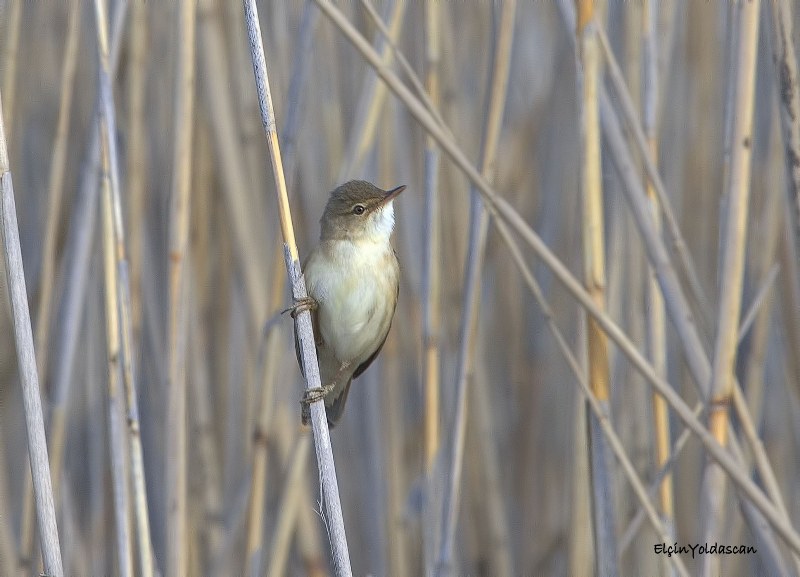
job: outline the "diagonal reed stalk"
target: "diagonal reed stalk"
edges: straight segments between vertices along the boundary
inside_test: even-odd
[[[337,182],[343,182],[361,170],[368,152],[373,148],[378,130],[380,115],[387,97],[387,90],[385,84],[379,81],[376,74],[369,69],[364,77],[350,139],[346,147],[347,155],[342,163]],[[387,67],[393,64],[394,52],[389,44],[397,41],[404,21],[406,9],[406,0],[394,0],[389,21],[388,37],[384,40],[380,35],[376,39],[377,50],[381,53],[383,62]],[[372,7],[367,0],[363,5]],[[380,17],[374,19],[380,22]]]
[[[645,160],[651,182],[657,194],[660,206],[668,223],[676,223],[669,227],[685,272],[690,281],[690,287],[697,287],[694,291],[694,298],[701,308],[701,319],[706,320],[710,318],[710,308],[702,303],[709,302],[700,286],[690,279],[696,278],[695,268],[691,255],[679,248],[685,246],[675,220],[668,200],[663,192],[663,186],[644,143],[643,131],[636,120],[630,96],[627,91],[618,65],[610,48],[604,32],[600,28],[600,39],[608,61],[610,74],[614,87],[621,99],[628,124],[633,131]],[[635,204],[637,222],[646,236],[652,232],[645,226],[645,207],[640,206],[642,196],[638,185],[632,178],[634,170],[630,156],[626,153],[619,135],[619,127],[609,103],[606,99],[603,103],[603,117],[607,137],[612,145],[610,149],[612,156],[626,177],[626,191],[636,193],[631,199]],[[759,471],[770,497],[787,520],[789,519],[777,482],[768,458],[756,435],[747,435],[754,452]],[[740,387],[734,376],[733,385],[733,399],[737,414],[746,432],[754,429],[751,418]],[[685,324],[679,320],[675,324],[690,338],[695,339],[696,331],[691,323]],[[699,358],[700,364],[695,366],[696,370],[706,371],[704,364],[709,366],[705,359]],[[670,304],[680,311],[685,306],[680,303],[680,299],[673,299]],[[696,382],[701,388],[707,381],[696,378]],[[731,437],[731,443],[738,446],[735,436]],[[688,357],[693,351],[683,348]]]
[[[264,551],[263,533],[266,510],[268,450],[270,445],[269,433],[272,429],[275,395],[279,380],[278,371],[281,352],[281,340],[277,331],[270,329],[265,336],[263,364],[257,370],[262,385],[254,427],[253,442],[253,479],[249,512],[245,571],[247,575],[261,575]],[[302,118],[303,97],[307,87],[314,33],[319,17],[319,10],[309,1],[304,8],[295,52],[298,56],[291,76],[288,100],[289,106],[282,135],[285,148],[284,162],[287,178],[287,189],[290,190],[296,167],[296,143]],[[286,293],[281,272],[283,268],[283,251],[280,244],[276,242],[271,268],[272,281],[268,311],[279,311]],[[270,558],[270,567],[276,566]]]
[[[471,380],[477,389],[489,386],[481,379],[473,379],[481,287],[481,272],[483,268],[489,219],[478,192],[472,189],[468,253],[465,271],[464,291],[459,340],[456,383],[456,407],[447,484],[445,490],[439,556],[437,562],[437,576],[446,577],[455,571],[454,546],[458,515],[468,410],[468,384]],[[515,0],[510,0],[502,4],[497,30],[488,88],[487,111],[481,150],[480,168],[482,176],[490,182],[494,180],[495,166],[507,92],[516,7]],[[492,543],[506,543],[508,539],[505,515],[501,514],[502,519],[490,524]],[[505,554],[496,555],[496,566],[492,567],[493,575],[511,576],[511,562],[506,548]],[[475,413],[487,421],[490,417],[486,407],[478,407]],[[493,511],[502,511],[503,504],[495,497]],[[491,424],[483,422],[480,430],[492,431]],[[490,400],[491,396],[485,392],[477,400]],[[496,470],[498,464],[487,462],[484,466]],[[491,441],[482,436],[485,443]]]
[[[741,491],[743,497],[750,499],[785,541],[795,550],[800,551],[800,537],[780,509],[773,505],[749,477],[738,462],[716,442],[682,398],[662,379],[653,374],[651,366],[631,344],[622,331],[601,311],[568,270],[510,204],[502,199],[471,163],[456,142],[440,127],[418,99],[401,83],[393,71],[381,65],[380,58],[337,8],[326,0],[315,0],[322,10],[376,70],[417,121],[435,138],[442,148],[483,194],[490,213],[497,218],[502,218],[521,236],[575,298],[597,319],[601,326],[618,345],[623,342],[629,345],[623,350],[636,369],[641,372],[674,409],[680,419],[690,427],[714,459],[718,461]],[[648,227],[652,219],[646,204],[646,194],[626,153],[621,151],[625,146],[618,123],[604,122],[607,141],[615,151],[613,155],[629,198],[651,262],[656,270],[669,315],[678,332],[686,360],[695,383],[708,383],[710,365],[702,347],[684,296],[674,270],[671,265],[663,241]],[[604,104],[601,100],[601,119],[609,117],[614,111],[603,111]]]
[[[63,191],[65,187],[64,176],[68,146],[68,135],[78,51],[78,42],[80,35],[80,6],[76,4],[69,8],[68,30],[62,67],[61,90],[56,135],[54,140],[48,187],[49,208],[45,227],[39,300],[35,337],[35,347],[38,352],[37,363],[41,383],[47,383],[49,378],[48,363],[50,348],[51,311],[53,302],[54,272],[56,268],[55,245]],[[51,395],[52,405],[47,425],[50,453],[50,462],[53,473],[53,491],[57,509],[61,498],[60,484],[63,454],[66,411],[65,403]],[[26,482],[25,502],[30,502],[28,486]]]
[[[371,0],[359,0],[382,35],[387,44],[392,50],[397,61],[412,86],[416,91],[418,99],[420,98],[428,110],[440,124],[444,127],[445,123],[440,114],[438,106],[433,97],[433,93],[427,88],[423,84],[402,51],[398,48],[395,36],[382,20],[373,6]],[[426,72],[426,86],[429,79]],[[430,4],[426,2],[426,12]],[[435,42],[440,43],[439,39]]]
[[[654,496],[659,493],[663,487],[663,481],[671,474],[675,464],[691,434],[691,430],[685,428],[667,452],[669,456],[666,462],[664,462],[654,476],[648,491],[648,495]],[[741,346],[742,340],[747,333],[750,326],[767,300],[766,297],[777,275],[778,269],[777,264],[771,270],[753,301],[738,330],[739,336],[738,346]],[[627,528],[622,532],[623,536],[620,540],[620,556],[624,554],[633,541],[634,537],[638,534],[638,528],[644,519],[645,511],[640,508],[629,523]],[[695,407],[694,413],[698,418],[704,410],[704,404],[701,400]]]
[[[35,347],[38,352],[37,365],[40,381],[45,388],[48,381],[49,335],[51,324],[52,295],[54,286],[56,233],[63,189],[73,88],[77,60],[80,23],[80,6],[74,5],[70,8],[67,26],[68,36],[64,50],[57,127],[53,147],[48,186],[48,196],[50,203],[45,226],[38,308],[35,332]],[[60,495],[59,487],[62,456],[65,406],[51,398],[54,402],[47,422],[50,450],[51,468],[54,472],[53,481],[54,498],[58,507]],[[23,494],[22,551],[23,558],[30,558],[29,553],[33,543],[34,524],[33,497],[30,477],[26,474]],[[19,22],[14,22],[14,11],[19,18],[20,8],[13,8],[10,26],[19,26]],[[16,64],[12,60],[8,65],[7,73],[13,75]],[[13,30],[10,34],[9,42],[16,42]]]
[[[716,200],[730,185],[736,54],[734,5],[646,1],[648,5],[594,4],[608,19],[597,24],[602,74],[598,95],[602,141],[606,255],[605,312],[594,307],[584,286],[574,28],[548,3],[518,2],[508,92],[492,190],[504,196],[484,203],[492,218],[482,272],[474,376],[468,380],[467,427],[454,555],[456,568],[493,576],[505,551],[514,569],[530,574],[591,575],[594,562],[587,424],[594,418],[608,447],[615,492],[620,574],[678,576],[677,560],[699,574],[701,562],[686,555],[653,555],[653,543],[672,543],[662,514],[661,481],[671,475],[676,535],[703,537],[699,503],[704,455],[715,451],[694,373],[685,362],[681,333],[670,326],[684,310],[664,300],[661,331],[669,348],[662,372],[647,323],[662,292],[652,252],[661,243],[696,323],[702,357],[714,362],[725,210]],[[241,3],[203,0],[197,5],[197,88],[192,145],[190,248],[184,259],[188,351],[186,357],[188,574],[211,576],[278,574],[333,574],[315,464],[306,461],[299,485],[286,479],[299,429],[292,342],[270,315],[286,294],[278,216],[262,132]],[[398,3],[361,0],[337,5],[376,53],[391,50],[390,70],[434,122],[429,130],[393,90],[379,111],[373,144],[351,176],[389,183],[400,175],[413,192],[401,205],[394,244],[405,266],[395,333],[354,399],[361,410],[331,435],[353,570],[360,575],[434,576],[453,413],[443,438],[441,407],[454,407],[462,285],[468,246],[470,169],[451,159],[460,152],[479,173],[495,29],[501,5],[406,0],[401,32],[391,41],[390,21]],[[120,295],[105,314],[98,184],[100,151],[95,24],[82,6],[61,207],[48,189],[62,109],[69,6],[0,0],[0,89],[13,106],[10,148],[20,240],[33,323],[49,322],[49,353],[36,344],[44,335],[33,325],[45,426],[63,570],[68,575],[120,575],[117,536],[124,535],[129,574],[140,574],[126,431]],[[752,177],[741,313],[726,447],[722,450],[765,499],[765,517],[744,485],[726,480],[724,540],[757,547],[757,554],[722,559],[724,574],[796,575],[799,558],[781,535],[795,533],[800,427],[800,283],[795,208],[787,162],[791,163],[780,65],[760,70],[755,102]],[[165,455],[168,439],[170,198],[174,162],[175,89],[178,78],[177,3],[107,1],[111,71],[115,36],[123,40],[119,73],[111,72],[118,117],[115,133],[130,272],[132,359],[136,362],[143,444],[154,553],[164,573],[167,554]],[[300,250],[313,234],[325,192],[351,155],[347,144],[367,138],[356,117],[373,68],[314,0],[259,2],[285,175]],[[5,272],[0,274],[0,461],[0,576],[43,574],[15,348]],[[586,309],[611,340],[608,345],[613,420],[600,410],[588,382]],[[771,67],[779,9],[797,24],[794,3],[764,5],[760,64]],[[692,425],[674,395],[659,403],[672,431],[657,430],[649,401],[653,384],[671,387],[695,417]],[[424,344],[436,345],[436,380],[450,384],[432,404],[426,398]],[[109,406],[106,321],[117,322],[115,405]],[[123,531],[115,530],[114,474],[131,484]],[[438,323],[425,343],[428,282],[438,285]],[[642,203],[636,222],[655,231],[648,253],[627,204]],[[55,218],[53,273],[46,273],[45,234]],[[52,276],[52,314],[39,316],[46,280]],[[116,270],[113,203],[105,237]],[[439,62],[426,66],[429,32],[435,31]],[[496,522],[505,512],[508,541],[492,541]],[[657,29],[657,54],[647,54],[647,27]],[[426,75],[435,72],[438,97],[429,96]],[[426,214],[426,194],[436,192],[439,206]],[[15,56],[5,53],[16,26]],[[646,102],[655,96],[655,126]],[[541,284],[542,307],[529,277]],[[124,295],[113,275],[107,286]],[[14,66],[13,89],[3,79]]]
[[[620,70],[603,30],[599,29],[601,42],[606,56],[612,83],[622,103],[622,108],[629,126],[633,131],[644,159],[650,180],[658,197],[658,201],[666,220],[684,271],[688,278],[690,287],[696,287],[693,291],[695,301],[700,305],[700,317],[704,325],[710,322],[710,306],[702,304],[708,302],[703,289],[691,279],[697,277],[693,260],[688,253],[680,248],[686,246],[676,222],[668,199],[663,191],[663,186],[648,152],[642,130],[635,118],[635,112]],[[637,222],[647,236],[652,232],[642,225],[645,221],[646,206],[639,206],[642,198],[638,183],[632,177],[635,171],[630,157],[622,144],[619,125],[605,95],[602,109],[606,135],[612,145],[609,149],[626,178],[626,191],[636,194],[631,199],[636,205]],[[770,497],[787,520],[788,514],[770,463],[762,444],[755,435],[747,435],[756,458],[758,469]],[[740,387],[734,375],[733,398],[737,414],[746,432],[755,429]],[[691,323],[685,324],[680,320],[675,323],[690,338],[694,338],[695,329]],[[672,307],[681,310],[684,306],[677,299],[670,302]],[[708,363],[700,357],[700,365],[696,365],[694,369],[705,370],[702,364]],[[707,380],[694,380],[701,388]],[[738,446],[738,442],[735,437],[731,437],[731,443]],[[684,350],[687,355],[692,354],[685,346]],[[570,22],[570,16],[567,12],[566,19]],[[569,5],[561,4],[565,9]]]
[[[2,110],[2,100],[0,96],[0,226],[2,230],[6,273],[10,300],[19,374],[23,397],[26,428],[28,440],[28,451],[45,574],[49,577],[64,577],[56,520],[41,401],[34,349],[30,315],[27,299],[13,187]]]
[[[294,299],[298,300],[307,296],[304,280],[301,274],[278,140],[258,15],[254,0],[244,0],[245,17],[261,117],[268,144],[278,198],[281,229],[285,247],[286,264]],[[324,405],[320,400],[310,406],[315,449],[319,469],[322,498],[330,541],[334,571],[337,577],[348,577],[352,575],[330,439]],[[308,389],[321,386],[310,313],[304,311],[295,319],[302,360]]]
[[[609,444],[610,449],[618,460],[626,477],[632,486],[646,516],[659,537],[669,543],[669,528],[662,521],[651,500],[652,491],[648,491],[639,477],[621,441],[615,431],[607,414],[607,409],[595,395],[588,380],[555,321],[555,317],[550,306],[545,298],[541,288],[526,263],[519,247],[512,237],[505,222],[497,221],[496,226],[529,289],[534,296],[544,315],[548,326],[562,355],[566,360],[588,404]],[[687,576],[688,572],[678,555],[668,558],[678,575]]]

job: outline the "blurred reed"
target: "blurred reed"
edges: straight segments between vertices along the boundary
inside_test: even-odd
[[[781,0],[734,7],[717,3],[447,2],[293,0],[257,3],[274,109],[263,136],[243,3],[212,0],[164,4],[115,0],[59,5],[11,0],[0,5],[0,93],[2,100],[3,255],[0,263],[0,523],[0,575],[346,575],[344,557],[355,575],[413,575],[782,574],[800,571],[800,275],[798,257],[797,5]],[[395,244],[402,270],[400,301],[389,340],[374,366],[354,383],[348,414],[330,434],[347,548],[330,540],[332,487],[319,476],[310,434],[298,423],[301,385],[289,319],[278,314],[290,304],[282,240],[290,208],[300,263],[315,237],[328,190],[353,177],[410,189],[396,204]],[[758,547],[756,555],[659,557],[653,545],[706,541]],[[17,222],[20,259],[15,257],[13,221]]]

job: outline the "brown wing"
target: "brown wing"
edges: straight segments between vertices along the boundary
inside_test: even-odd
[[[352,377],[348,381],[343,389],[338,396],[328,403],[328,398],[325,399],[326,413],[329,429],[334,427],[340,419],[344,409],[352,381]]]
[[[398,297],[399,299],[399,281],[398,283],[395,301],[395,305],[391,313],[389,325],[387,332],[382,341],[375,351],[362,363],[358,366],[353,375],[353,378],[357,378],[371,365],[382,349],[385,343],[389,333],[396,308]]]

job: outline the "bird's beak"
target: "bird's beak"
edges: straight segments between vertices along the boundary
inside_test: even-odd
[[[378,207],[384,206],[393,200],[402,192],[406,189],[406,185],[402,185],[388,191],[387,192],[386,196],[382,199],[378,205]]]

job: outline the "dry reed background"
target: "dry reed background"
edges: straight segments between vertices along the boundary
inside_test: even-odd
[[[376,365],[355,383],[344,419],[331,435],[353,575],[776,575],[800,572],[800,388],[800,277],[796,242],[800,166],[787,171],[787,159],[800,152],[796,48],[800,43],[800,10],[788,0],[725,2],[559,2],[341,2],[299,1],[257,3],[280,144],[301,258],[315,243],[327,191],[351,177],[409,187],[396,204],[395,246],[403,269],[401,297],[390,337]],[[299,425],[300,379],[289,318],[277,315],[289,302],[273,174],[260,119],[242,3],[216,1],[53,3],[12,0],[0,3],[0,91],[9,162],[6,167],[0,130],[4,239],[0,296],[0,575],[59,574],[52,549],[60,544],[64,575],[333,575],[310,434]],[[26,428],[36,424],[20,383],[35,392],[34,366],[23,359],[25,322],[33,329],[59,539],[45,537],[43,567],[35,511],[46,509],[40,474],[31,482]],[[755,545],[758,554],[665,558],[652,548],[661,541]],[[12,173],[30,319],[9,304],[17,286],[8,169]],[[681,449],[663,485],[655,483],[676,442]],[[682,398],[654,396],[648,383],[666,383]],[[692,406],[715,399],[684,435]]]

